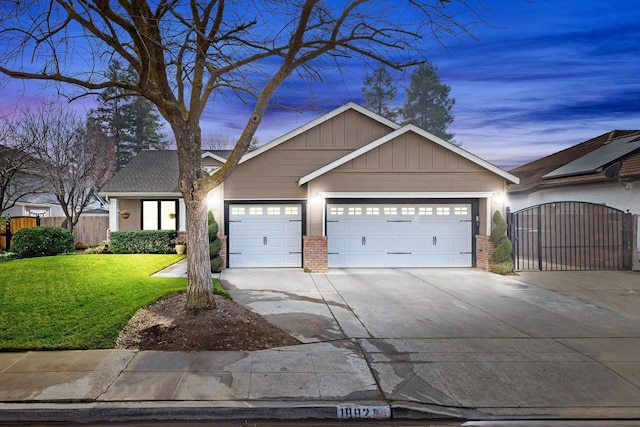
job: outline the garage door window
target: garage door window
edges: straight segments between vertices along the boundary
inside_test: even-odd
[[[419,210],[419,215],[433,215],[433,208],[431,207],[420,207]]]
[[[296,216],[299,215],[299,207],[295,206],[287,206],[289,207],[285,207],[285,215],[292,215]]]

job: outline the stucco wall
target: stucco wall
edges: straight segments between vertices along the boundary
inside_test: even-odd
[[[557,201],[574,201],[587,202],[606,205],[624,211],[628,211],[635,214],[640,214],[640,183],[631,184],[629,191],[622,185],[616,182],[586,186],[576,186],[541,190],[534,193],[522,195],[508,195],[508,205],[511,211],[514,212],[529,207],[545,203]]]

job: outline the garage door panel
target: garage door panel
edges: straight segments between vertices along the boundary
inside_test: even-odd
[[[301,205],[285,204],[237,205],[231,204],[229,208],[229,267],[301,267],[302,239]]]
[[[403,267],[472,266],[471,248],[472,238],[471,204],[408,204],[404,203],[392,204],[375,203],[354,205],[335,203],[329,203],[327,211],[327,232],[329,248],[329,267],[340,267],[395,266]],[[346,213],[359,211],[362,215],[350,215]]]

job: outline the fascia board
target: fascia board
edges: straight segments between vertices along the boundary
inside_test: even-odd
[[[98,193],[101,197],[114,198],[120,198],[124,197],[137,198],[142,199],[152,197],[150,198],[167,197],[182,197],[182,194],[178,192],[100,192]]]
[[[251,152],[244,155],[238,163],[242,163],[263,153],[329,120],[349,110],[354,110],[393,129],[397,129],[401,126],[353,102],[348,103],[335,109],[330,112],[315,119],[281,136]]]
[[[226,159],[223,158],[208,151],[207,151],[202,154],[202,158],[208,157],[213,159],[223,164],[226,163]]]
[[[303,185],[316,178],[334,169],[399,136],[407,132],[411,131],[428,139],[439,145],[492,172],[515,184],[519,183],[519,178],[461,148],[443,140],[435,136],[412,124],[408,124],[366,145],[303,177],[298,180],[299,185]]]

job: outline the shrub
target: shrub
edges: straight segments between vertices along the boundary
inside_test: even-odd
[[[0,262],[3,262],[11,260],[15,258],[17,258],[16,254],[12,252],[8,252],[0,250]]]
[[[499,263],[495,263],[491,265],[490,270],[493,273],[503,275],[507,275],[512,273],[514,269],[514,265],[512,260],[508,260],[508,261],[501,262]]]
[[[506,222],[502,216],[499,211],[496,210],[492,218],[492,222],[495,224],[491,232],[490,239],[494,245],[498,246],[501,240],[506,236],[507,226]]]
[[[176,231],[172,230],[131,230],[127,231],[115,231],[111,233],[111,238],[109,246],[110,251],[115,254],[131,254],[136,253],[159,254],[168,254],[172,252],[171,241],[176,235]]]
[[[210,210],[208,213],[208,236],[209,242],[210,264],[212,272],[219,272],[222,267],[222,259],[219,253],[221,249],[222,243],[218,236],[219,227],[214,217],[213,213]]]
[[[108,245],[106,241],[102,241],[99,245],[91,247],[88,248],[83,251],[84,254],[106,254],[110,253],[108,247]]]
[[[496,247],[490,256],[493,263],[490,268],[491,272],[504,275],[512,272],[514,267],[511,257],[512,249],[512,243],[506,234],[507,228],[507,224],[499,211],[496,211],[493,216],[493,220],[494,226],[492,230],[490,238]]]
[[[505,237],[501,240],[500,240],[497,246],[493,252],[491,256],[492,261],[497,262],[503,262],[511,259],[512,248],[512,244],[509,238]]]
[[[11,241],[11,249],[19,258],[26,258],[56,255],[66,253],[73,253],[75,249],[73,236],[69,230],[58,227],[46,227],[29,227],[18,230],[14,235]]]

